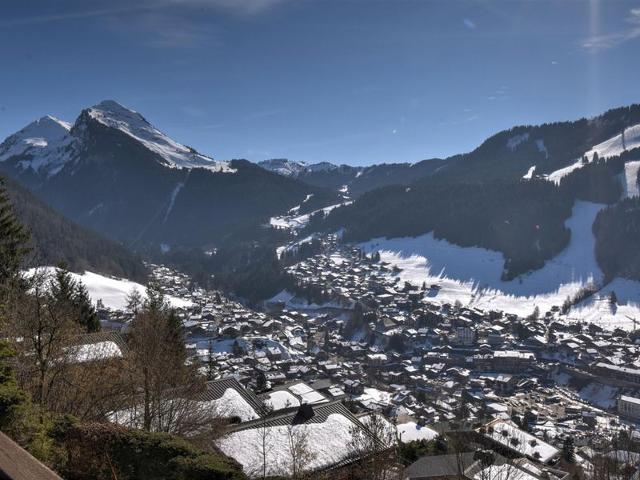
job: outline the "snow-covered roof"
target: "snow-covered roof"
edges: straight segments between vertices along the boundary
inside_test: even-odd
[[[315,471],[324,469],[348,460],[352,454],[351,442],[355,431],[367,432],[359,421],[339,402],[313,406],[312,418],[300,419],[297,412],[290,412],[283,415],[274,414],[273,416],[241,425],[215,442],[222,452],[238,461],[250,477],[261,476],[264,463],[266,463],[267,476],[290,475],[292,468],[292,442],[294,447],[303,445],[306,459],[303,468],[307,471]]]
[[[417,440],[432,440],[438,436],[438,432],[428,427],[419,425],[412,421],[397,425],[397,431],[401,442],[405,443]]]
[[[517,428],[511,421],[505,420],[498,420],[487,426],[492,428],[484,434],[494,441],[523,455],[541,462],[545,463],[558,454],[559,450],[553,446],[530,434]]]

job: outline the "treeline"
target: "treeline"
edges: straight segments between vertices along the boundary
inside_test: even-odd
[[[640,280],[640,197],[626,198],[615,205],[606,208],[598,213],[593,226],[593,232],[596,239],[596,258],[605,275],[607,281],[617,276],[636,280]]]
[[[570,232],[563,223],[571,214],[573,199],[550,182],[534,181],[498,181],[482,183],[444,183],[436,181],[424,181],[420,185],[387,187],[363,195],[354,204],[333,210],[322,222],[321,230],[334,231],[344,227],[344,240],[358,242],[377,237],[413,237],[433,231],[435,237],[444,239],[464,247],[478,246],[502,252],[505,257],[504,279],[510,279],[527,271],[542,267],[545,261],[559,253],[569,242]]]
[[[593,159],[582,158],[582,166],[561,179],[560,186],[568,194],[577,199],[599,203],[612,204],[619,200],[623,192],[623,187],[621,177],[624,171],[626,161],[637,159],[640,154],[640,149],[633,149],[622,153],[621,155],[608,158],[598,158],[596,153]]]
[[[291,276],[285,271],[285,264],[278,259],[275,249],[291,240],[291,236],[285,231],[254,225],[250,225],[229,235],[220,243],[206,253],[200,248],[176,248],[165,254],[155,253],[154,259],[174,267],[190,275],[197,284],[205,288],[220,289],[238,296],[253,304],[273,296],[282,290],[291,286],[292,282]]]
[[[433,176],[442,179],[465,181],[487,181],[499,179],[509,179],[516,180],[522,177],[531,166],[535,165],[537,174],[548,173],[571,164],[594,146],[621,133],[625,127],[640,123],[640,103],[629,106],[613,109],[599,116],[589,119],[584,118],[576,121],[547,123],[540,125],[525,125],[502,131],[489,138],[472,152],[448,158],[444,167],[433,172]],[[509,141],[513,147],[509,148]]]
[[[124,247],[72,222],[46,205],[27,190],[12,180],[3,179],[8,195],[19,221],[29,229],[31,239],[29,245],[31,250],[27,260],[26,266],[65,264],[70,270],[78,272],[89,270],[105,274],[123,277],[138,281],[144,281],[147,273],[141,259]]]

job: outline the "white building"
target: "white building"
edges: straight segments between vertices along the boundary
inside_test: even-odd
[[[622,395],[618,400],[618,412],[621,416],[632,419],[636,419],[640,420],[640,398],[631,397]]]

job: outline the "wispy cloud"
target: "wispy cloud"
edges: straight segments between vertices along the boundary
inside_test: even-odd
[[[120,14],[111,16],[106,19],[107,26],[115,32],[131,35],[139,39],[140,43],[149,47],[160,48],[185,48],[199,45],[206,41],[210,44],[214,42],[218,42],[217,37],[219,32],[216,27],[188,16],[175,15],[172,11],[163,10],[138,12],[134,15],[128,15]]]
[[[267,11],[276,6],[286,2],[288,0],[139,0],[133,5],[123,0],[113,0],[109,7],[90,9],[75,9],[59,7],[57,11],[52,13],[0,19],[0,27],[25,26],[77,21],[89,19],[101,19],[114,31],[142,34],[144,45],[161,48],[194,46],[205,40],[214,37],[211,26],[206,24],[207,14],[226,14],[242,17],[252,17]]]
[[[499,87],[496,91],[488,96],[487,95],[487,100],[491,101],[500,100],[507,100],[510,98],[509,93],[509,87],[504,85]]]
[[[640,38],[640,8],[635,8],[630,10],[623,29],[618,31],[600,35],[594,35],[582,41],[582,47],[588,51],[594,53],[613,48],[638,38]]]
[[[69,11],[65,12],[30,16],[11,18],[6,18],[0,21],[0,26],[5,27],[33,25],[52,23],[74,20],[80,20],[95,17],[107,17],[113,15],[143,11],[147,7],[133,6],[122,6],[120,7],[115,7],[75,11]]]
[[[464,26],[469,29],[474,30],[478,27],[477,26],[475,22],[468,18],[464,18],[462,21]]]

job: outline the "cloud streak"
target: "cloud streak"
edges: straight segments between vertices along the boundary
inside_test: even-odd
[[[595,53],[617,47],[630,41],[640,38],[640,8],[635,8],[630,10],[629,15],[626,20],[627,27],[619,31],[600,35],[594,35],[582,41],[582,47],[590,53]]]
[[[215,38],[211,26],[206,24],[207,15],[224,14],[240,17],[252,17],[267,11],[288,0],[141,0],[132,5],[123,1],[114,0],[108,8],[84,9],[64,8],[64,2],[59,2],[57,12],[37,15],[0,19],[0,27],[14,27],[43,25],[94,19],[103,20],[112,31],[130,33],[143,33],[142,43],[150,47],[165,48],[175,48],[196,46],[205,40]]]

